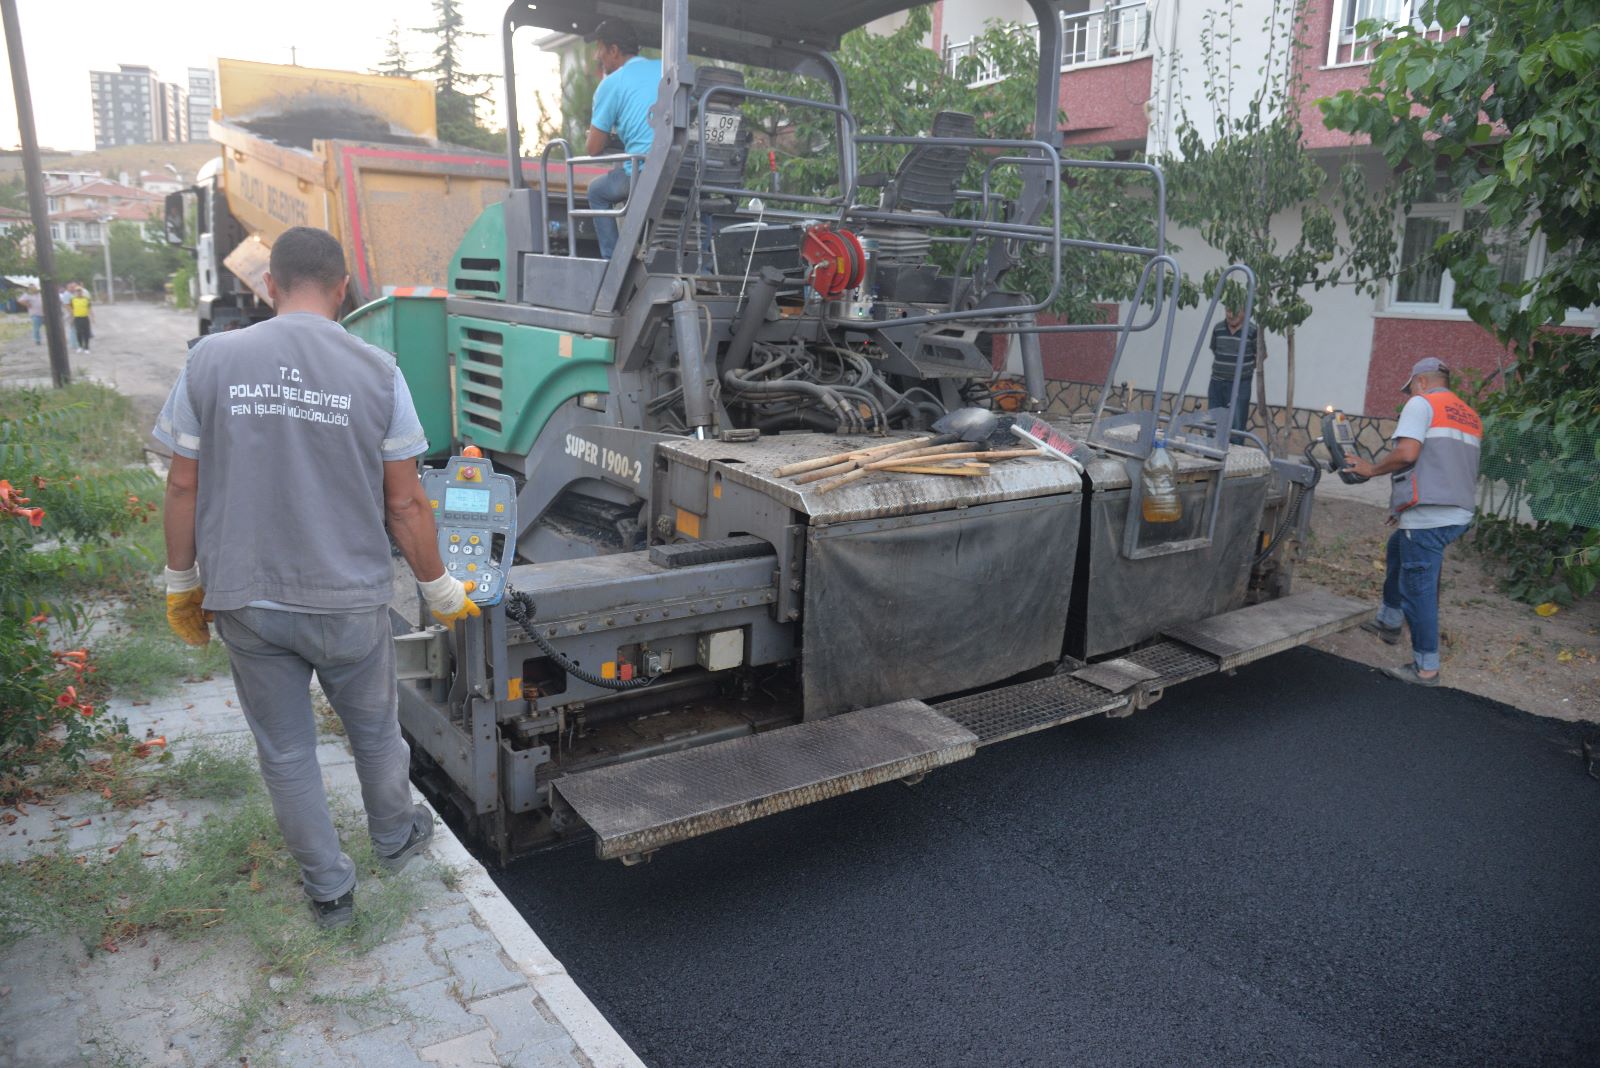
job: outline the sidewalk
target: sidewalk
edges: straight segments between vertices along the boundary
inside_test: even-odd
[[[288,1066],[518,1066],[522,1068],[609,1068],[642,1064],[445,825],[440,821],[430,853],[440,872],[417,877],[420,904],[386,940],[364,956],[346,950],[316,967],[307,987],[314,997],[279,1000],[244,1042],[241,1056],[227,1057],[224,1018],[262,990],[254,950],[204,935],[179,939],[158,932],[135,936],[112,951],[87,952],[75,937],[34,935],[0,951],[0,1068],[65,1065]],[[97,794],[77,794],[44,806],[28,806],[0,830],[0,864],[63,849],[95,861],[136,833],[147,856],[169,848],[172,828],[196,825],[222,803],[157,800],[132,809],[114,809]],[[140,706],[113,700],[108,711],[127,720],[131,736],[166,735],[176,756],[198,743],[250,742],[230,680],[186,683],[176,695]],[[318,749],[330,791],[360,805],[353,765],[342,738],[329,734]],[[275,976],[266,980],[269,991],[284,989]],[[358,907],[371,886],[358,887]]]

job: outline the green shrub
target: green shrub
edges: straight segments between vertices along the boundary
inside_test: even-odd
[[[136,465],[140,457],[127,400],[104,387],[85,383],[60,392],[0,391],[0,670],[0,794],[14,788],[25,768],[46,752],[76,767],[89,747],[117,729],[82,691],[93,668],[84,650],[53,650],[46,624],[53,619],[57,633],[68,634],[82,626],[86,615],[74,595],[86,581],[149,566],[149,554],[124,535],[134,526],[147,522],[154,506],[143,499],[157,486],[153,473]]]

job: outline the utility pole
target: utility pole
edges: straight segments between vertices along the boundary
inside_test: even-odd
[[[116,216],[106,216],[102,221],[102,232],[106,279],[106,304],[114,303],[114,288],[111,253],[111,226]]]
[[[51,239],[45,190],[17,9],[15,0],[0,0],[0,18],[3,22],[18,119],[29,205],[32,221],[52,380],[56,388],[70,384],[71,374],[57,286],[54,251]]]

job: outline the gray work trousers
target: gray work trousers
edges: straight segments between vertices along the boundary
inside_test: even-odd
[[[313,670],[343,724],[353,753],[371,838],[379,855],[396,853],[407,842],[413,823],[408,747],[399,729],[393,641],[386,607],[344,614],[316,614],[257,608],[215,612],[216,629],[226,646],[244,715],[255,737],[261,771],[286,845],[301,867],[305,893],[315,901],[334,900],[354,888],[355,865],[343,852],[330,814],[317,755],[317,731],[308,689]]]

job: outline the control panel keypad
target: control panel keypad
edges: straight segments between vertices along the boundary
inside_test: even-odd
[[[511,476],[494,472],[488,461],[480,457],[455,456],[441,469],[425,470],[421,476],[438,532],[438,542],[447,572],[463,582],[471,599],[480,606],[497,604],[505,592],[505,574],[512,562],[516,533],[515,484]]]

